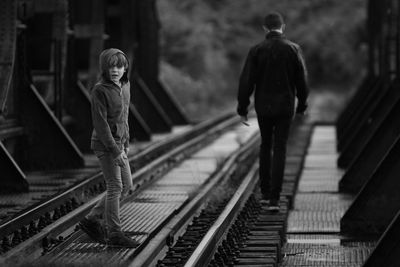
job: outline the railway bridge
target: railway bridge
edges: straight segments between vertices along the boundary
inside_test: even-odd
[[[334,122],[324,120],[311,101],[308,116],[295,118],[289,139],[286,168],[279,212],[266,211],[259,203],[257,155],[260,139],[254,113],[250,118],[250,127],[242,126],[234,111],[228,111],[208,120],[197,123],[191,122],[159,74],[159,20],[156,0],[1,0],[0,5],[0,266],[312,266],[362,266],[367,267],[400,266],[400,179],[400,121],[400,3],[395,0],[366,0],[368,51],[368,65],[365,77]],[[108,46],[121,48],[136,66],[129,73],[133,97],[129,107],[130,152],[128,156],[133,173],[133,191],[121,203],[122,230],[141,244],[136,248],[114,248],[92,241],[77,225],[104,193],[105,186],[100,168],[90,150],[91,119],[89,91],[97,78],[99,53]]]

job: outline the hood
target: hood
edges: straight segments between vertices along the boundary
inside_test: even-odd
[[[127,56],[121,50],[114,48],[110,48],[105,50],[100,54],[99,59],[99,66],[101,74],[101,80],[106,81],[110,81],[107,74],[108,74],[108,68],[107,63],[111,56],[120,53],[125,56],[125,57],[128,62],[128,67],[123,75],[121,79],[121,81],[123,84],[128,82],[129,65],[129,61]]]

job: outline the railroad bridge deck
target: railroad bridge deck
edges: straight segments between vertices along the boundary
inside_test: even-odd
[[[90,0],[84,1],[62,0],[1,0],[0,8],[0,265],[8,266],[83,265],[112,266],[264,266],[332,266],[399,267],[400,241],[400,122],[400,4],[398,0],[366,0],[366,30],[359,34],[368,48],[368,60],[364,79],[338,115],[331,113],[312,93],[308,116],[295,118],[288,144],[287,161],[279,212],[273,213],[261,206],[257,181],[259,137],[255,115],[251,116],[250,127],[242,126],[234,109],[197,124],[189,120],[164,81],[160,80],[159,23],[155,1],[141,0]],[[134,186],[130,195],[122,201],[123,229],[141,244],[136,249],[114,248],[90,240],[77,225],[105,191],[104,179],[89,148],[91,132],[90,89],[96,80],[98,56],[105,47],[120,47],[135,66],[128,71],[134,94],[129,105],[129,127],[132,149],[129,156]],[[321,7],[332,2],[308,1]],[[237,58],[236,52],[227,56]]]
[[[345,171],[335,166],[338,155],[336,148],[336,134],[334,125],[329,123],[321,123],[321,110],[317,111],[315,105],[311,105],[310,113],[306,119],[296,121],[289,141],[287,163],[281,200],[281,211],[277,214],[265,213],[263,216],[274,223],[268,223],[262,231],[273,231],[279,229],[274,244],[267,240],[265,249],[260,244],[258,248],[267,251],[278,245],[279,249],[261,259],[248,257],[257,251],[249,248],[245,258],[238,257],[236,266],[362,266],[378,243],[377,237],[362,237],[355,235],[340,233],[340,220],[355,198],[351,194],[339,192],[339,182]],[[123,229],[142,244],[138,249],[116,249],[92,241],[72,224],[61,232],[57,233],[65,238],[63,242],[52,241],[57,235],[43,235],[52,244],[43,250],[39,249],[44,255],[33,261],[37,264],[49,264],[49,262],[60,264],[102,264],[118,266],[122,265],[139,266],[148,264],[152,265],[158,262],[158,266],[179,266],[172,264],[162,263],[164,252],[150,250],[162,246],[167,247],[174,244],[174,240],[185,232],[184,228],[191,224],[190,221],[180,222],[180,226],[168,226],[170,218],[184,216],[179,214],[185,206],[192,207],[189,200],[208,183],[217,170],[219,165],[226,161],[232,153],[245,145],[254,141],[249,141],[257,135],[256,119],[251,119],[249,128],[233,122],[232,126],[234,131],[229,131],[216,139],[209,147],[204,147],[167,173],[154,183],[133,194],[122,207]],[[26,241],[4,254],[7,263],[18,262],[18,254],[28,256],[32,245],[26,245]],[[195,206],[203,208],[209,201],[202,197]],[[166,231],[165,227],[174,233],[159,237],[160,232]],[[257,201],[261,198],[255,186],[253,195]],[[148,257],[154,256],[157,260],[150,263]],[[187,128],[179,133],[191,130]],[[256,151],[253,145],[251,150]],[[52,223],[47,228],[52,228]],[[137,150],[133,154],[141,152]]]
[[[148,264],[162,266],[176,266],[177,262],[162,258],[170,254],[164,250],[173,245],[185,232],[185,228],[192,224],[191,220],[210,202],[205,195],[200,197],[195,195],[208,187],[217,187],[218,183],[210,178],[216,176],[223,180],[233,171],[218,175],[219,168],[228,162],[237,166],[245,163],[232,163],[239,158],[247,158],[251,154],[254,163],[257,149],[257,121],[253,118],[250,122],[251,127],[241,126],[235,116],[225,116],[225,130],[217,131],[214,141],[208,141],[209,145],[201,145],[181,163],[164,171],[155,171],[163,173],[128,198],[122,206],[123,229],[142,244],[136,249],[116,249],[89,240],[87,236],[74,226],[99,196],[95,196],[89,202],[64,216],[72,218],[72,223],[60,222],[56,219],[43,228],[44,233],[32,236],[14,247],[7,249],[3,238],[3,263],[13,264],[21,260],[20,255],[27,257],[35,255],[32,264],[94,264],[144,266]],[[376,233],[365,235],[341,231],[341,221],[352,204],[357,203],[357,196],[339,190],[340,181],[346,171],[336,166],[339,154],[336,149],[337,143],[335,127],[332,123],[320,120],[327,116],[311,101],[310,113],[304,119],[296,118],[288,144],[287,163],[281,200],[281,211],[277,214],[260,211],[259,216],[264,219],[262,231],[257,225],[257,233],[269,233],[267,239],[247,244],[247,251],[235,257],[234,266],[361,266],[370,258],[374,259],[373,250],[385,245]],[[196,127],[186,127],[179,130],[166,139],[173,139],[185,135]],[[161,141],[156,139],[152,144],[142,144],[142,148],[132,152],[131,158]],[[261,198],[256,186],[251,189],[255,203]],[[52,226],[66,223],[63,229],[52,232]],[[192,215],[181,215],[181,211],[191,209]],[[209,266],[219,266],[214,258]],[[238,152],[247,146],[250,152]],[[179,220],[178,225],[170,225],[173,220]],[[196,204],[191,204],[193,198],[198,200]],[[76,171],[80,176],[86,172]],[[143,164],[142,168],[146,168],[148,162]],[[222,196],[227,192],[218,191]],[[40,231],[40,218],[37,224]],[[232,160],[232,153],[237,155]],[[56,239],[63,236],[63,241]]]
[[[294,207],[289,213],[287,231],[287,242],[282,250],[285,255],[282,266],[341,266],[345,267],[362,266],[376,244],[376,240],[350,236],[340,233],[340,220],[353,201],[355,197],[349,194],[339,192],[339,182],[344,172],[335,165],[338,155],[336,151],[336,139],[335,128],[331,125],[316,125],[313,131],[310,144],[308,148],[294,201]]]

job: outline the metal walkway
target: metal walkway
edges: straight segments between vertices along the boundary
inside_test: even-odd
[[[340,235],[340,220],[352,201],[352,196],[338,192],[338,184],[344,172],[336,167],[337,154],[335,130],[334,126],[316,126],[314,130],[300,179],[297,192],[294,201],[294,208],[289,212],[287,232],[287,241],[283,251],[285,255],[282,266],[310,266],[328,267],[333,266],[350,267],[361,266],[371,252],[376,243],[356,240],[346,236]]]

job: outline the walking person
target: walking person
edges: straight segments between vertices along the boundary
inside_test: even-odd
[[[98,159],[103,173],[106,185],[106,193],[92,209],[88,215],[80,222],[81,229],[97,242],[105,243],[111,246],[130,247],[136,247],[138,243],[123,233],[121,229],[120,212],[120,198],[127,195],[132,186],[132,179],[130,167],[127,155],[129,148],[129,137],[128,116],[130,100],[130,84],[127,75],[129,64],[127,57],[122,51],[114,48],[104,50],[100,55],[99,60],[101,75],[99,82],[95,84],[91,92],[91,106],[93,127],[93,131],[91,139],[91,147]],[[104,228],[101,222],[102,218],[106,224]]]
[[[261,137],[261,143],[259,157],[259,165],[260,187],[262,195],[261,203],[266,206],[272,211],[278,211],[286,158],[286,147],[291,123],[295,113],[303,114],[307,108],[308,87],[306,80],[306,68],[300,47],[286,38],[283,33],[285,26],[282,14],[275,12],[269,14],[265,17],[263,27],[266,33],[265,39],[251,48],[249,52],[239,80],[238,101],[237,113],[241,116],[242,123],[247,124],[247,116],[250,97],[254,91],[255,106]],[[295,100],[296,96],[299,101],[295,110]]]

